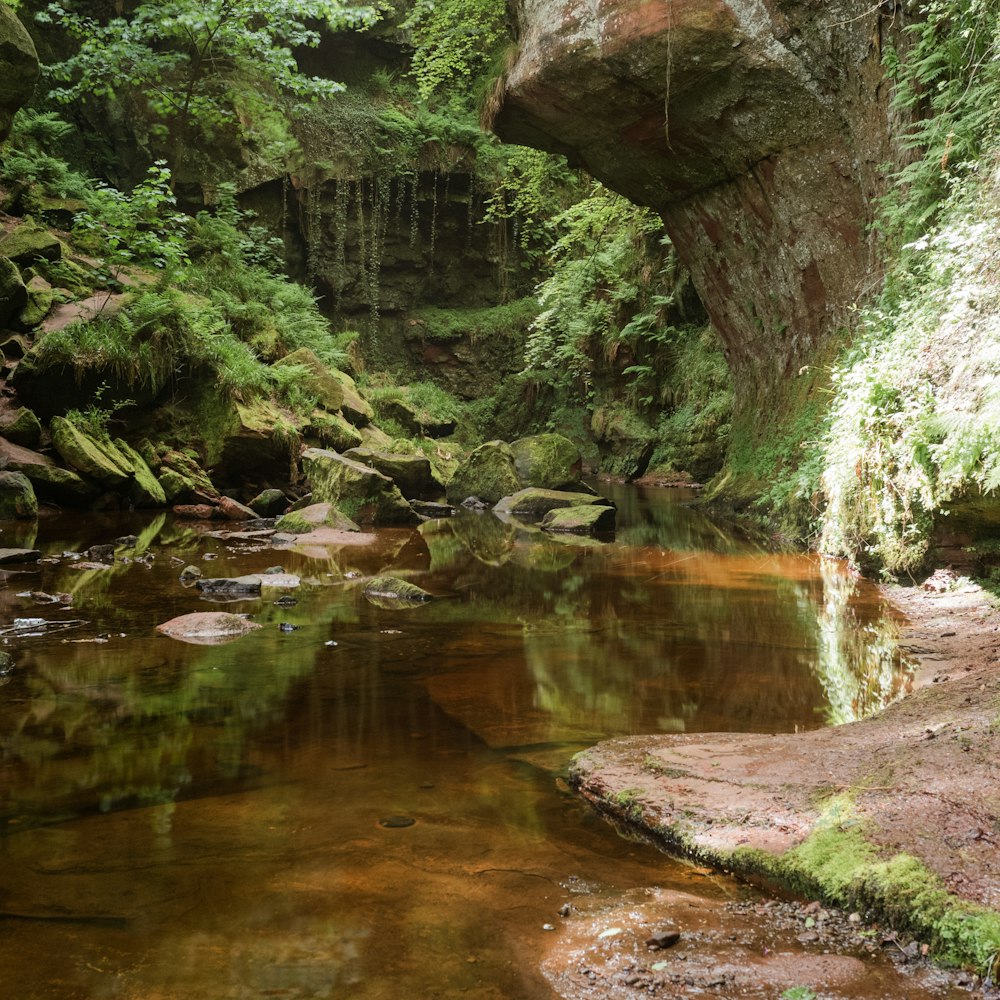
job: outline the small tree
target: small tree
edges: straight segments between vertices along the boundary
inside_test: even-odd
[[[127,95],[146,103],[156,138],[171,143],[167,153],[175,169],[185,162],[192,146],[212,142],[223,128],[236,128],[244,138],[256,134],[246,115],[240,115],[240,106],[253,97],[287,95],[306,102],[342,91],[342,84],[300,73],[293,49],[317,46],[321,38],[315,26],[322,22],[332,30],[368,26],[377,18],[373,7],[355,5],[346,0],[157,0],[136,5],[132,13],[103,23],[78,9],[85,4],[64,0],[50,3],[36,18],[42,23],[57,25],[80,43],[75,55],[48,69],[59,83],[50,96],[65,103],[90,97],[111,98]]]

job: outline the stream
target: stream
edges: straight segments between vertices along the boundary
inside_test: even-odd
[[[908,674],[896,648],[900,622],[875,589],[834,562],[766,551],[685,505],[685,492],[601,485],[620,507],[615,542],[555,538],[486,514],[425,523],[419,530],[385,529],[338,545],[282,547],[222,537],[168,515],[57,515],[4,534],[2,545],[34,545],[44,554],[39,565],[5,567],[1,625],[32,619],[72,623],[59,630],[28,624],[2,640],[14,663],[0,677],[0,956],[6,1000],[243,1000],[247,998],[470,998],[498,1000],[645,996],[779,997],[792,983],[825,998],[949,998],[969,995],[931,969],[894,963],[873,932],[870,948],[804,941],[805,919],[756,890],[624,838],[571,793],[562,778],[571,755],[603,738],[637,733],[786,732],[845,722],[876,710],[905,690]],[[188,563],[210,576],[236,576],[279,565],[303,581],[296,590],[216,604],[178,580]],[[192,645],[156,634],[155,626],[178,615],[207,609],[250,614],[263,628],[225,646]],[[362,595],[363,580],[385,572],[411,580],[440,597],[418,608],[378,607]],[[682,930],[680,946],[648,957],[623,942],[659,920]],[[128,534],[115,565],[101,566],[75,555]],[[752,967],[756,956],[781,954],[785,978]]]

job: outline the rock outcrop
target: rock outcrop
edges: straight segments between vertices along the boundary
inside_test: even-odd
[[[0,67],[3,71],[0,75],[0,142],[8,136],[14,115],[32,96],[39,74],[39,60],[32,40],[16,15],[10,7],[0,4]]]
[[[504,102],[493,127],[503,139],[564,153],[614,189],[659,212],[721,336],[738,385],[737,406],[766,405],[776,385],[813,359],[846,318],[848,308],[872,285],[873,258],[867,234],[874,199],[884,182],[880,165],[894,158],[888,88],[881,66],[882,44],[903,25],[902,4],[842,0],[816,5],[795,0],[607,0],[518,0],[519,55],[507,76]]]

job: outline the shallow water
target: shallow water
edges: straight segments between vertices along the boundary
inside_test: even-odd
[[[703,947],[725,936],[725,903],[757,899],[755,892],[624,840],[565,790],[559,776],[574,752],[603,737],[641,732],[788,731],[850,720],[896,696],[907,683],[896,649],[898,622],[874,590],[833,563],[763,551],[681,504],[680,493],[607,487],[620,505],[619,530],[614,544],[554,540],[485,515],[428,523],[419,531],[385,530],[367,544],[282,550],[213,538],[169,518],[61,517],[42,522],[37,539],[4,535],[1,545],[36,543],[49,561],[6,575],[2,624],[25,618],[84,622],[62,632],[5,638],[15,666],[0,681],[0,961],[9,1000],[38,998],[471,997],[546,1000],[557,995],[542,971],[571,925],[557,914],[564,901],[589,914],[654,885],[670,899],[697,897],[710,916]],[[236,576],[279,564],[304,580],[290,608],[274,604],[280,593],[221,606],[180,585],[177,577],[188,562],[212,576]],[[181,613],[219,609],[251,614],[264,628],[226,646],[195,646],[158,636],[153,627]],[[407,610],[375,607],[360,593],[364,578],[383,571],[407,577],[441,598]],[[895,970],[872,961],[849,983],[830,987],[823,997],[900,997]],[[137,548],[112,568],[84,569],[64,555],[130,532],[140,535]],[[950,996],[907,979],[908,997]],[[39,605],[31,592],[69,595],[61,604]],[[791,955],[808,953],[790,934],[781,946]]]

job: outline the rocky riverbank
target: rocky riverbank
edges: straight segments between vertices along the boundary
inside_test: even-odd
[[[902,643],[916,665],[911,693],[875,718],[815,732],[780,735],[719,734],[633,737],[603,743],[576,758],[570,780],[597,808],[668,849],[746,877],[877,917],[919,942],[933,959],[992,973],[1000,946],[1000,856],[997,851],[1000,804],[994,769],[1000,738],[997,663],[1000,658],[1000,613],[987,593],[967,580],[940,571],[919,587],[892,587],[888,594],[908,617]]]

